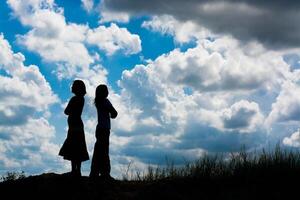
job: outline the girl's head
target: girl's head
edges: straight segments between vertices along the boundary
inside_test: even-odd
[[[75,95],[80,96],[84,96],[86,93],[86,88],[84,82],[81,80],[75,80],[73,83],[72,87],[72,91]]]
[[[107,98],[109,93],[108,90],[107,86],[103,84],[99,84],[101,85],[97,86],[95,93],[95,106],[96,104],[96,107],[99,102],[100,101]]]

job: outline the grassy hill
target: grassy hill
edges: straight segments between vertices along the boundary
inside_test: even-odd
[[[117,180],[113,182],[108,182],[100,179],[92,180],[87,177],[75,177],[65,174],[57,174],[51,173],[35,176],[23,177],[16,180],[8,180],[0,183],[0,189],[1,199],[83,199],[87,200],[102,199],[152,199],[223,199],[229,200],[240,199],[296,199],[300,198],[299,188],[300,184],[300,154],[297,152],[288,152],[277,148],[273,151],[268,153],[262,152],[258,154],[248,154],[243,151],[237,154],[233,154],[230,159],[226,159],[222,156],[206,156],[195,162],[179,168],[170,165],[165,168],[149,168],[147,174],[142,176],[138,174],[131,181],[121,180]]]

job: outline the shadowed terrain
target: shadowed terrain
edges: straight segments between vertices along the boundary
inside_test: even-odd
[[[1,198],[6,197],[5,199],[93,199],[190,199],[256,199],[260,198],[269,199],[290,199],[299,196],[300,164],[300,157],[299,153],[282,151],[278,148],[273,152],[267,154],[265,153],[255,156],[242,152],[237,155],[233,155],[230,160],[225,161],[221,156],[205,156],[194,163],[188,164],[184,167],[178,168],[171,166],[164,168],[149,168],[147,173],[142,176],[135,176],[132,181],[122,180],[117,180],[112,182],[108,182],[100,179],[90,179],[87,177],[73,177],[67,174],[57,174],[51,173],[35,176],[31,176],[15,180],[7,180],[0,183],[0,188]]]

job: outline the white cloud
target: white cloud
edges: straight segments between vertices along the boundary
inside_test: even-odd
[[[94,62],[94,58],[90,55],[83,43],[85,31],[87,30],[87,27],[82,26],[73,24],[71,24],[66,27],[61,29],[58,29],[59,31],[64,30],[62,33],[54,33],[59,35],[49,37],[44,35],[40,35],[40,29],[34,29],[30,31],[24,36],[18,36],[18,42],[23,45],[31,51],[38,52],[43,59],[48,62],[62,62],[67,63],[74,66],[87,66]],[[45,34],[51,34],[48,28]]]
[[[282,84],[282,87],[279,94],[276,99],[276,100],[272,105],[272,109],[267,119],[267,125],[271,127],[272,123],[294,121],[299,122],[300,118],[300,88],[297,83],[296,83],[292,81],[288,80]]]
[[[1,102],[0,109],[0,136],[2,148],[0,150],[0,163],[2,170],[12,170],[30,166],[36,168],[44,166],[43,160],[49,158],[54,159],[53,165],[58,164],[55,160],[58,146],[51,141],[55,136],[55,130],[53,126],[48,123],[46,118],[41,115],[47,116],[47,112],[50,106],[58,101],[57,97],[53,92],[49,84],[39,70],[37,66],[33,65],[25,66],[24,64],[25,58],[23,54],[13,52],[7,40],[5,40],[2,33],[0,36],[0,47],[2,50],[0,53],[0,70],[4,70],[6,74],[0,74],[0,98]]]
[[[46,0],[27,1],[9,0],[8,3],[12,9],[15,16],[19,18],[22,24],[31,28],[29,32],[24,35],[19,35],[17,39],[19,43],[23,45],[31,51],[36,52],[47,62],[58,62],[67,63],[70,67],[79,66],[83,68],[94,62],[94,60],[83,43],[85,39],[85,35],[88,28],[86,25],[79,25],[72,23],[67,23],[61,8],[57,8],[57,7],[52,0],[50,4]]]
[[[8,171],[20,169],[27,169],[32,171],[29,173],[35,173],[43,171],[47,168],[53,168],[62,167],[62,162],[59,160],[57,155],[59,150],[59,146],[51,141],[55,136],[55,131],[54,127],[49,124],[45,118],[38,118],[36,119],[30,118],[27,123],[19,126],[0,126],[0,133],[7,135],[7,139],[1,139],[4,150],[0,154],[0,163],[2,170],[6,170]]]
[[[213,41],[203,40],[194,48],[190,48],[185,52],[176,49],[167,54],[163,54],[153,61],[148,64],[146,70],[157,80],[182,86],[190,87],[195,90],[200,91],[249,91],[261,88],[263,89],[274,88],[275,85],[281,84],[286,75],[285,72],[290,68],[283,60],[279,53],[273,52],[267,52],[257,55],[249,55],[246,50],[239,46],[236,40],[226,37],[222,37]],[[126,72],[122,75],[126,77],[128,73]],[[137,69],[142,67],[136,66]]]
[[[117,51],[119,50],[123,50],[125,54],[135,54],[141,51],[141,42],[139,36],[134,34],[129,33],[127,29],[125,28],[119,28],[116,24],[112,23],[109,27],[101,26],[100,26],[95,29],[91,30],[88,31],[87,36],[87,42],[90,44],[97,45],[99,49],[104,50],[108,55],[112,55],[113,54]]]
[[[232,59],[230,51],[226,57],[217,51],[210,52],[212,48],[207,48],[203,45],[199,44],[196,48],[189,49],[185,52],[181,52],[177,49],[165,55],[159,57],[146,66],[138,65],[131,71],[124,71],[119,85],[124,89],[124,95],[130,98],[132,104],[141,109],[150,116],[157,116],[158,121],[162,121],[160,112],[170,113],[172,109],[172,104],[168,104],[171,98],[174,101],[187,101],[189,97],[184,92],[184,87],[191,87],[196,91],[190,96],[199,98],[198,92],[213,92],[218,91],[223,92],[230,91],[257,90],[255,89],[265,88],[268,84],[272,85],[277,77],[277,72],[272,72],[275,66],[271,65],[270,66],[260,67],[251,63],[254,59],[243,54],[239,56],[245,57],[245,61],[249,61],[249,65],[247,62],[243,65],[236,63],[234,68],[227,61]],[[218,97],[215,104],[226,105]],[[165,106],[170,106],[167,111],[161,111],[162,108],[168,108]],[[197,105],[194,99],[191,103]],[[257,84],[252,85],[253,81]],[[205,96],[202,93],[202,98]],[[214,95],[211,96],[212,100]]]
[[[143,22],[142,27],[158,32],[160,32],[164,34],[168,34],[173,35],[176,42],[183,43],[189,42],[194,39],[199,39],[207,37],[208,35],[212,36],[212,34],[206,29],[197,25],[197,24],[191,21],[180,22],[173,17],[169,15],[165,15],[161,16],[153,16],[151,20]]]
[[[263,116],[260,111],[259,105],[256,103],[243,100],[240,101],[235,103],[228,109],[224,109],[221,116],[223,123],[223,127],[226,129],[230,130],[234,130],[238,129],[242,132],[250,132],[255,130],[258,126],[263,124],[264,117]]]
[[[300,147],[300,137],[299,130],[297,130],[297,131],[293,133],[290,137],[285,137],[283,140],[283,144],[288,146],[295,147]]]
[[[139,36],[131,33],[125,28],[119,28],[116,24],[112,24],[108,27],[104,26],[99,26],[98,28],[92,29],[87,25],[72,23],[67,21],[63,13],[63,9],[59,7],[52,1],[41,0],[29,1],[9,0],[7,4],[12,8],[14,16],[18,17],[23,25],[30,27],[30,29],[26,34],[17,36],[17,41],[31,51],[39,54],[45,62],[54,63],[59,69],[54,70],[62,77],[66,77],[70,78],[79,73],[83,73],[88,71],[89,66],[99,60],[99,54],[95,53],[92,55],[88,50],[87,45],[97,45],[98,47],[109,55],[111,55],[117,51],[120,50],[126,54],[134,54],[141,51],[141,42]]]
[[[122,127],[113,130],[119,136],[126,136],[130,138],[127,144],[123,146],[121,153],[130,157],[134,156],[144,162],[152,162],[161,163],[165,161],[153,161],[163,154],[170,154],[169,150],[173,150],[177,155],[184,150],[192,151],[198,149],[221,152],[238,151],[244,143],[249,148],[261,147],[266,141],[266,135],[267,131],[264,127],[265,116],[268,111],[260,105],[271,104],[261,96],[271,96],[268,100],[273,100],[276,93],[286,79],[290,77],[289,66],[282,58],[283,52],[266,51],[261,45],[254,43],[241,44],[233,38],[219,36],[213,40],[198,39],[197,46],[183,52],[178,49],[162,55],[145,65],[137,65],[132,69],[123,72],[119,85],[122,89],[121,94],[125,106],[138,111],[134,114],[128,114],[132,125],[126,130]],[[158,143],[162,140],[168,136],[168,142]],[[143,137],[147,138],[145,143]]]
[[[94,4],[94,0],[81,0],[83,8],[88,12],[91,12],[93,10]]]
[[[0,60],[0,67],[7,72],[8,76],[0,76],[1,80],[0,92],[1,94],[1,101],[7,106],[22,106],[22,105],[35,108],[35,109],[40,110],[47,108],[51,104],[57,101],[57,97],[53,93],[49,84],[45,79],[45,78],[40,72],[37,66],[33,65],[27,66],[24,65],[25,57],[20,53],[13,53],[9,44],[4,38],[3,33],[0,36],[0,46],[2,50],[0,53],[0,58],[4,58]]]
[[[212,127],[210,128],[216,129],[216,131],[223,132],[224,134],[231,133],[239,134],[240,133],[248,133],[252,134],[259,130],[263,130],[264,117],[260,110],[259,106],[256,102],[252,102],[243,99],[239,101],[233,103],[229,106],[227,105],[230,101],[229,102],[227,98],[226,107],[224,104],[221,108],[216,107],[208,108],[201,106],[201,102],[194,102],[193,112],[187,111],[185,127],[191,124],[197,123],[202,126]],[[217,96],[214,98],[218,98]]]

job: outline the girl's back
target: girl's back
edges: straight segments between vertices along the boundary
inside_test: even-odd
[[[114,118],[117,116],[117,112],[113,106],[112,105],[110,101],[106,98],[97,102],[96,106],[97,110],[98,118],[98,123],[97,128],[110,129],[111,127],[110,118]]]

